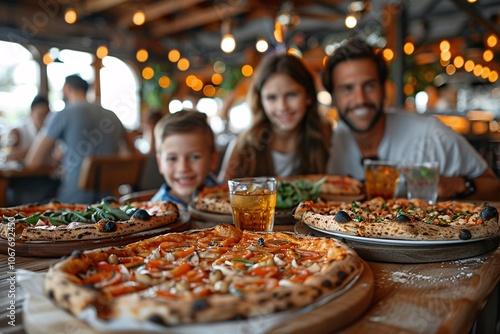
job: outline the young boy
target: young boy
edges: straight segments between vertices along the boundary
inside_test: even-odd
[[[214,186],[218,184],[210,174],[217,167],[218,157],[215,147],[213,131],[207,122],[206,114],[197,111],[183,110],[176,113],[165,116],[159,121],[154,130],[158,167],[166,182],[161,187],[151,200],[155,201],[168,200],[186,208],[193,197],[205,186]]]

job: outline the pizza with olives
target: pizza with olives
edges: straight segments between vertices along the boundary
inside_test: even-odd
[[[179,211],[177,206],[169,202],[137,202],[121,205],[114,200],[104,199],[101,203],[89,205],[85,204],[68,204],[57,202],[53,202],[41,205],[33,204],[0,209],[0,216],[2,220],[0,224],[0,237],[4,239],[13,239],[24,242],[37,241],[69,241],[97,239],[128,235],[161,227],[174,223],[179,217]]]
[[[314,228],[322,230],[350,235],[372,238],[415,240],[466,240],[483,238],[493,236],[499,232],[498,213],[496,208],[485,203],[480,205],[455,201],[445,201],[432,205],[420,199],[405,199],[385,200],[379,197],[368,201],[336,202],[315,202],[307,200],[300,203],[293,214],[295,218]]]
[[[178,325],[251,318],[304,307],[325,299],[330,300],[352,286],[363,270],[363,263],[354,251],[342,242],[334,239],[301,235],[284,232],[241,232],[229,224],[221,224],[212,228],[160,235],[123,246],[75,253],[50,268],[44,282],[45,293],[59,307],[75,315],[92,308],[100,320],[121,322],[128,320],[141,323],[152,323],[168,327]]]

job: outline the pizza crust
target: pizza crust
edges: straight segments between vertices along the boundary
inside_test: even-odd
[[[145,220],[132,217],[128,220],[124,221],[120,221],[102,220],[96,223],[82,223],[71,226],[67,225],[59,226],[35,226],[19,220],[15,221],[16,239],[23,242],[38,241],[73,241],[97,239],[114,237],[133,234],[138,232],[147,231],[174,223],[179,217],[179,211],[175,204],[168,202],[137,202],[132,204],[139,208],[154,207],[158,214],[153,214],[149,219]],[[65,204],[56,202],[45,205],[34,205],[3,209],[5,216],[13,217],[17,214],[21,214],[26,217],[37,212],[67,210],[84,211],[87,205],[81,204]],[[9,231],[9,226],[6,222],[0,226],[0,237],[7,238]]]
[[[136,321],[149,322],[167,326],[248,318],[294,309],[310,305],[343,289],[360,275],[363,269],[362,261],[353,250],[344,244],[333,239],[296,235],[289,233],[275,232],[242,234],[231,225],[223,224],[209,229],[167,234],[118,248],[108,248],[77,253],[50,268],[44,283],[46,294],[60,307],[75,315],[89,307],[94,307],[99,317],[106,320],[111,320],[126,317]],[[262,238],[264,244],[276,240],[280,242],[294,242],[304,252],[316,250],[326,254],[321,260],[319,269],[302,283],[279,285],[271,289],[245,293],[215,293],[205,297],[189,298],[166,298],[154,295],[155,285],[144,290],[114,297],[93,287],[82,284],[81,274],[86,272],[96,263],[108,260],[111,253],[120,256],[141,256],[150,258],[155,249],[166,247],[164,243],[178,243],[184,236],[188,246],[201,241],[201,250],[215,243],[223,246],[227,240],[239,241],[233,247],[224,250],[225,254],[240,252]],[[224,278],[245,284],[245,280],[254,278],[240,274],[236,272]],[[216,270],[211,265],[207,270],[211,271]]]
[[[327,203],[323,202],[304,201],[299,204],[294,213],[294,217],[308,225],[324,230],[371,238],[399,239],[408,240],[465,240],[483,238],[496,235],[500,229],[498,222],[498,211],[492,207],[486,206],[476,206],[469,203],[445,202],[437,204],[458,216],[463,215],[464,217],[448,224],[437,224],[428,222],[429,217],[423,218],[428,204],[420,200],[398,200],[385,202],[380,197],[370,201],[362,202],[356,202],[355,207],[368,212],[368,217],[375,216],[380,207],[388,207],[389,212],[377,222],[363,221],[353,219],[348,215],[347,219],[343,219],[350,204],[334,202]],[[420,209],[422,219],[418,220],[412,219],[408,221],[396,221],[401,209],[409,210],[408,207],[415,207]],[[482,212],[487,209],[491,212],[482,218]],[[434,217],[431,213],[430,221]],[[338,213],[342,210],[344,214]],[[449,218],[450,213],[445,216]],[[412,208],[409,212],[413,212]]]

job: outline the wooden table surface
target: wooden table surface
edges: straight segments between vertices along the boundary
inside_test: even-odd
[[[33,169],[26,168],[14,169],[4,169],[0,167],[0,207],[4,207],[7,206],[7,201],[6,192],[9,185],[11,179],[20,178],[25,178],[28,183],[30,178],[35,177],[46,176],[50,176],[54,174],[56,170],[52,167],[44,167]]]
[[[404,264],[373,262],[367,262],[373,272],[375,289],[372,301],[366,312],[343,329],[343,333],[468,333],[474,328],[478,334],[495,333],[493,327],[500,318],[498,308],[491,310],[490,305],[499,304],[500,292],[499,286],[500,274],[500,247],[492,251],[481,255],[459,260],[420,264]],[[10,258],[0,253],[0,271],[1,275],[0,286],[0,333],[24,333],[22,308],[23,294],[18,284],[15,289],[16,327],[8,326],[8,308],[13,299],[9,297],[10,283],[8,278],[21,268],[33,271],[44,272],[53,263],[60,260],[20,257]],[[283,324],[279,329],[279,333],[303,333],[309,329],[308,322]],[[275,230],[292,230],[294,225],[276,225]],[[327,318],[330,311],[326,308],[314,316]],[[315,328],[314,333],[329,333],[328,327]],[[192,222],[192,228],[208,227],[206,223]]]

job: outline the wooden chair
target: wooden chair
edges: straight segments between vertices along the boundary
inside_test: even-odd
[[[89,156],[84,159],[81,169],[79,181],[79,187],[84,190],[89,190],[94,192],[94,201],[100,200],[101,193],[105,192],[109,192],[118,199],[122,194],[119,189],[122,185],[129,185],[131,189],[135,189],[139,183],[142,169],[145,157],[141,154],[137,154],[123,155],[117,154],[115,155]]]

